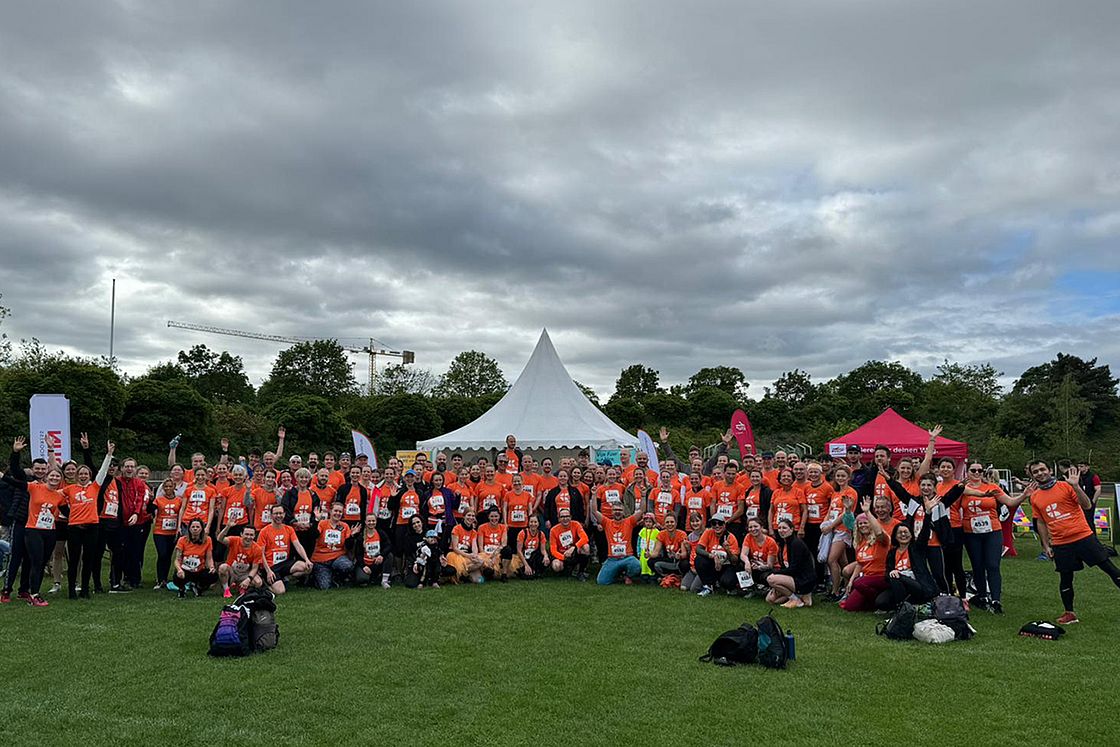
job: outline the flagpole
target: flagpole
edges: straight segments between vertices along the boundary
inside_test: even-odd
[[[115,293],[116,279],[112,278],[111,301],[111,316],[110,327],[109,356],[110,366],[115,368],[114,347],[115,325]]]

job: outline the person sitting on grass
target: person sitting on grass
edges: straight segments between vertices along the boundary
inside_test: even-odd
[[[483,576],[490,579],[497,578],[504,582],[508,580],[512,555],[512,549],[506,544],[508,533],[507,529],[501,522],[501,512],[495,505],[486,510],[487,522],[479,527],[475,541],[475,553],[481,561]]]
[[[755,593],[768,591],[770,575],[774,572],[774,568],[777,563],[778,545],[774,538],[765,533],[761,519],[757,517],[747,521],[747,532],[742,545],[740,557],[745,569],[750,571],[755,588]]]
[[[689,562],[691,548],[685,532],[677,527],[677,520],[675,515],[671,514],[665,517],[665,527],[658,532],[651,551],[648,564],[658,579],[673,575],[678,576],[683,579],[690,569]]]
[[[482,560],[475,550],[475,544],[477,533],[476,512],[469,508],[462,513],[461,522],[452,527],[450,543],[445,572],[456,581],[467,578],[476,583],[482,583],[484,579],[481,572]]]
[[[551,555],[551,567],[554,573],[570,576],[574,575],[580,581],[586,581],[588,577],[586,571],[590,558],[590,542],[585,530],[579,522],[572,519],[572,514],[570,508],[560,508],[557,512],[557,523],[551,527],[549,538],[549,547]]]
[[[918,537],[914,537],[912,529],[908,523],[900,523],[895,526],[891,538],[891,546],[886,555],[885,568],[889,588],[876,598],[877,609],[895,610],[905,601],[917,605],[930,601],[938,593],[938,587],[930,570],[927,555],[927,551],[931,528],[931,521],[923,521]]]
[[[184,598],[189,590],[197,597],[217,580],[217,576],[213,558],[213,547],[211,539],[205,534],[205,525],[202,519],[195,517],[188,522],[186,534],[177,541],[173,563],[175,582],[179,598]]]
[[[321,590],[326,590],[348,579],[354,570],[354,561],[346,553],[346,544],[351,534],[350,526],[343,521],[344,507],[339,503],[333,503],[330,509],[329,518],[318,523],[315,546],[311,559],[313,564],[312,573],[312,585]]]
[[[285,524],[285,507],[275,503],[270,509],[271,522],[261,530],[260,539],[263,554],[264,572],[264,579],[270,590],[277,596],[286,592],[286,579],[303,579],[311,574],[312,563],[292,526]]]
[[[547,563],[547,550],[545,536],[540,527],[540,519],[538,515],[534,514],[529,517],[527,527],[519,531],[516,539],[517,551],[511,560],[511,570],[527,579],[539,579],[543,573]]]
[[[811,553],[807,545],[796,533],[792,520],[784,518],[778,521],[774,540],[777,546],[776,562],[773,571],[768,578],[770,590],[766,598],[767,602],[789,608],[796,608],[812,605],[812,592],[816,583],[816,572]]]
[[[843,574],[848,580],[846,597],[839,602],[842,609],[853,612],[874,610],[877,597],[889,587],[886,576],[885,565],[890,539],[884,532],[878,520],[871,512],[871,500],[864,498],[861,506],[863,511],[856,519],[853,541],[856,547],[856,560],[844,569]]]
[[[259,571],[263,561],[263,554],[260,546],[256,541],[256,529],[250,524],[244,525],[226,524],[216,538],[228,549],[226,559],[218,568],[218,574],[223,586],[223,596],[228,599],[232,596],[231,585],[237,587],[240,595],[251,588],[259,588],[264,584]],[[240,529],[240,536],[229,533]]]
[[[434,529],[429,529],[424,532],[423,539],[417,546],[405,574],[404,584],[407,588],[422,589],[427,585],[431,588],[439,588],[439,578],[443,568],[446,564],[446,559],[440,549],[439,544],[439,533]]]
[[[737,540],[727,529],[727,523],[722,515],[716,514],[709,519],[709,525],[693,548],[692,565],[702,584],[697,596],[705,597],[711,595],[717,586],[731,593],[740,589],[737,574],[741,564],[739,558],[740,547]]]
[[[622,575],[626,584],[630,584],[641,576],[641,566],[637,557],[633,554],[632,541],[636,520],[635,515],[623,516],[624,506],[621,502],[610,504],[612,516],[606,517],[599,511],[598,499],[593,498],[591,504],[592,519],[603,528],[607,547],[607,558],[601,568],[596,580],[599,585],[611,585]]]
[[[686,536],[689,547],[689,554],[688,569],[681,581],[681,590],[697,593],[701,590],[703,583],[694,568],[693,558],[695,554],[695,547],[706,530],[705,523],[705,518],[700,512],[690,511],[687,518],[688,526],[688,532]]]
[[[392,557],[384,538],[377,528],[377,516],[374,511],[365,515],[363,530],[352,538],[355,563],[355,585],[372,585],[379,579],[382,587],[386,589],[391,587],[390,578],[392,566]]]

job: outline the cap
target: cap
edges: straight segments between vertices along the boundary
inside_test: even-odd
[[[851,454],[852,453],[862,453],[862,450],[860,446],[853,444],[847,446],[847,453]]]
[[[409,469],[403,474],[408,475],[412,475],[416,477],[417,473],[414,469]]]
[[[367,455],[363,453],[358,453],[355,458],[358,459],[364,459],[362,458],[368,459],[368,455]]]
[[[774,457],[774,453],[771,451],[765,451],[760,455],[765,459],[771,459]]]
[[[339,455],[339,459],[350,459],[351,457],[350,453],[348,452],[343,452]]]
[[[430,529],[424,534],[425,538],[438,538],[438,534],[435,529]]]
[[[645,512],[642,517],[644,521],[644,519],[656,519],[656,515],[652,512]]]
[[[709,521],[710,524],[726,524],[725,519],[719,516],[713,516]]]

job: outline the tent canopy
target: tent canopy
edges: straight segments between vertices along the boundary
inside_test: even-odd
[[[884,412],[850,433],[834,439],[825,445],[829,456],[843,456],[849,445],[858,445],[861,449],[863,460],[871,460],[876,445],[885,445],[891,449],[892,458],[922,456],[928,444],[929,432],[905,418],[889,407]],[[935,442],[935,457],[949,457],[959,461],[968,457],[968,444],[939,436]]]
[[[636,445],[637,438],[619,427],[591,403],[571,378],[558,356],[546,330],[544,330],[527,364],[509,391],[489,410],[472,422],[452,432],[416,443],[419,450],[504,448],[507,435],[514,434],[521,449],[584,448],[610,448]]]

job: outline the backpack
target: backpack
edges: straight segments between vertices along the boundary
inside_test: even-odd
[[[963,600],[956,596],[950,595],[938,595],[933,601],[932,605],[933,613],[933,617],[940,622],[945,623],[951,620],[955,620],[962,621],[967,623],[968,617],[968,611]]]
[[[1050,622],[1041,620],[1026,623],[1019,631],[1019,636],[1040,638],[1048,640],[1056,640],[1065,634],[1065,630]]]
[[[270,650],[278,646],[279,636],[279,630],[275,615],[276,607],[274,594],[267,590],[249,590],[235,599],[235,605],[249,609],[249,632],[251,649],[255,652]]]
[[[209,655],[217,657],[232,656],[245,656],[251,653],[250,630],[250,616],[248,611],[245,607],[234,605],[225,605],[221,610],[218,621],[210,637]]]
[[[876,628],[876,633],[893,640],[906,640],[914,638],[914,631],[917,620],[917,609],[908,602],[903,602],[895,613],[887,620],[879,623]]]
[[[758,652],[758,633],[753,626],[748,623],[744,623],[738,628],[727,631],[719,636],[710,646],[707,653],[698,659],[704,662],[711,662],[723,666],[754,663]]]
[[[758,645],[757,662],[767,668],[782,669],[786,668],[788,656],[788,652],[785,633],[772,615],[768,614],[757,622],[758,637],[757,641]]]

